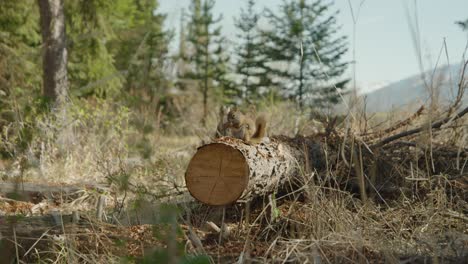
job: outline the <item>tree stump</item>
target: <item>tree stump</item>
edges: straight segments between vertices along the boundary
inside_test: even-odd
[[[232,204],[240,199],[246,200],[275,191],[278,187],[295,178],[306,163],[306,157],[317,156],[317,151],[321,152],[320,144],[313,140],[306,138],[273,137],[268,140],[256,145],[249,145],[239,139],[227,137],[222,137],[211,143],[199,147],[189,164],[185,175],[186,185],[189,191],[194,198],[205,204],[216,206]]]

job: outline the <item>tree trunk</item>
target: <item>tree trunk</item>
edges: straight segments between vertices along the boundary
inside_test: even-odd
[[[303,112],[303,62],[301,57],[300,70],[300,74],[299,81],[300,79],[299,88],[299,107],[301,112]]]
[[[40,21],[43,44],[43,95],[52,102],[60,106],[66,102],[68,89],[67,68],[67,52],[66,45],[65,22],[65,17],[64,13],[63,0],[38,0],[38,3],[40,11]]]
[[[204,77],[203,97],[203,114],[202,125],[204,126],[206,123],[206,121],[208,113],[208,91],[209,73],[208,75],[209,67],[209,44],[208,40],[205,44],[205,49],[204,74],[203,79]],[[206,24],[206,32],[208,32],[208,28]]]
[[[316,167],[321,167],[323,156],[321,145],[312,139],[299,137],[293,139],[285,137],[273,137],[269,141],[256,145],[248,145],[241,140],[228,137],[223,137],[209,144],[200,147],[190,162],[185,175],[186,185],[192,196],[203,203],[211,205],[225,205],[233,203],[240,199],[246,200],[273,192],[286,183],[297,180],[301,169],[310,164]]]

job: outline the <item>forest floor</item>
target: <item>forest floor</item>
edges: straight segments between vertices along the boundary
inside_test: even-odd
[[[209,141],[209,137],[155,134],[137,135],[131,131],[127,136],[127,144],[135,144],[133,151],[120,141],[119,135],[106,134],[107,144],[97,144],[102,138],[89,138],[89,134],[76,137],[77,144],[65,155],[55,145],[42,147],[51,150],[39,157],[27,154],[0,163],[0,217],[2,242],[0,248],[5,260],[19,259],[21,263],[38,262],[69,263],[73,262],[94,263],[129,262],[163,263],[177,261],[181,263],[244,263],[249,261],[255,263],[459,263],[468,260],[468,181],[466,144],[466,132],[462,129],[467,119],[460,119],[449,128],[405,137],[405,141],[382,147],[379,154],[361,156],[365,174],[370,176],[372,169],[377,170],[377,184],[366,188],[369,198],[362,200],[353,179],[357,177],[355,170],[339,158],[350,154],[349,146],[353,145],[344,129],[328,125],[334,132],[333,140],[322,134],[322,141],[326,143],[329,165],[327,169],[303,175],[315,179],[294,192],[281,191],[273,195],[274,204],[269,197],[259,197],[249,203],[241,203],[223,208],[214,208],[200,204],[187,194],[183,177],[187,164],[199,145]],[[417,120],[381,135],[356,137],[369,144],[421,125],[426,118],[422,116]],[[273,116],[282,110],[271,109],[272,123],[280,134],[292,135],[293,120],[281,127],[288,114]],[[304,121],[303,133],[321,133],[327,130],[327,124],[317,128],[317,122]],[[432,152],[419,147],[428,140],[433,144]],[[198,129],[193,135],[206,135],[213,132]],[[344,150],[343,141],[349,145]]]

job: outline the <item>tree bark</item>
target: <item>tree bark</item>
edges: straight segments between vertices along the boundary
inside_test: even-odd
[[[321,144],[312,139],[300,137],[295,138],[279,137],[273,137],[267,142],[256,145],[248,145],[241,140],[228,137],[223,137],[200,147],[190,162],[185,177],[187,187],[192,196],[203,203],[210,205],[224,205],[231,204],[240,199],[247,200],[276,191],[281,186],[298,179],[302,175],[300,171],[307,165],[319,168],[323,162],[323,154]]]
[[[68,91],[67,64],[68,57],[67,56],[64,7],[63,0],[38,0],[38,2],[40,13],[40,21],[43,44],[43,96],[59,106],[66,103]]]

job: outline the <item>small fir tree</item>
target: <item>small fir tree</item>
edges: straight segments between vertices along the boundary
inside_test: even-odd
[[[188,46],[186,50],[184,60],[190,65],[182,77],[185,83],[187,79],[193,80],[202,93],[203,103],[203,115],[202,122],[205,122],[208,112],[209,95],[219,95],[226,94],[226,91],[232,87],[227,74],[229,72],[228,65],[229,58],[226,54],[222,45],[225,45],[226,40],[221,35],[221,27],[217,25],[222,17],[215,18],[212,10],[216,1],[210,0],[193,0],[190,9],[190,20],[188,26]]]
[[[242,95],[242,99],[246,100],[249,104],[256,101],[271,88],[272,81],[269,75],[270,70],[268,66],[268,58],[265,49],[264,40],[259,31],[258,24],[260,16],[255,10],[255,0],[248,0],[247,5],[247,9],[242,9],[240,16],[235,22],[235,25],[239,32],[238,36],[241,41],[236,49],[237,60],[236,67],[236,72],[240,77]]]
[[[274,62],[271,71],[284,82],[284,86],[288,94],[297,100],[302,111],[305,104],[313,103],[317,106],[323,106],[337,103],[339,98],[339,92],[343,90],[348,80],[341,78],[348,64],[341,59],[347,50],[346,37],[336,35],[339,28],[336,17],[338,12],[331,12],[332,3],[325,3],[321,0],[309,1],[305,0],[293,1],[284,0],[280,8],[279,15],[268,9],[267,14],[271,29],[264,32],[268,37],[268,54]]]
[[[119,72],[125,72],[125,90],[131,94],[140,101],[146,98],[149,104],[160,94],[164,94],[169,86],[166,69],[166,63],[169,59],[169,54],[168,46],[172,36],[172,32],[165,30],[163,26],[166,16],[156,12],[158,8],[158,1],[152,0],[120,0],[122,7],[120,12],[114,15],[118,18],[113,19],[114,30],[120,36],[113,41],[111,47],[116,50],[116,66]]]

